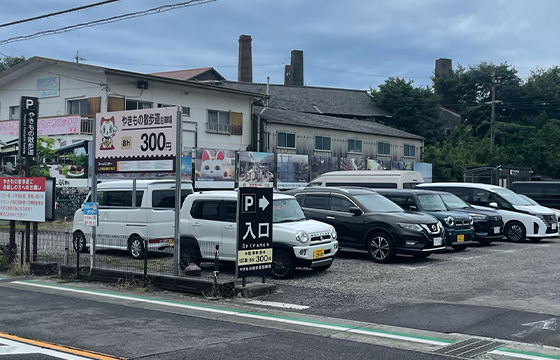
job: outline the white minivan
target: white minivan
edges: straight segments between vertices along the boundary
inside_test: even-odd
[[[533,242],[537,242],[544,238],[556,237],[559,235],[558,220],[552,210],[542,206],[534,205],[516,193],[510,190],[499,186],[479,183],[465,183],[444,182],[440,183],[419,184],[416,188],[440,191],[446,191],[456,195],[477,208],[495,210],[501,215],[504,223],[504,234],[509,241],[519,242],[523,241],[527,238]]]
[[[385,188],[408,189],[413,189],[415,186],[424,182],[422,175],[416,171],[382,170],[384,171],[361,170],[363,171],[337,171],[329,172],[319,175],[308,184],[307,187],[326,186],[334,187],[355,186],[374,188]]]
[[[139,258],[143,256],[144,245],[143,241],[148,239],[148,251],[160,250],[173,245],[175,217],[174,213],[176,188],[176,181],[171,179],[156,179],[152,180],[136,180],[135,188],[132,180],[122,180],[101,182],[97,185],[98,223],[96,230],[96,249],[115,249],[128,251],[132,257]],[[84,216],[82,208],[75,212],[73,223],[73,239],[75,249],[82,252],[87,252],[90,245],[91,226],[84,225]],[[181,204],[188,195],[193,193],[192,181],[183,180],[181,186]],[[91,202],[91,191],[85,202]],[[133,205],[133,189],[135,193],[135,200]]]

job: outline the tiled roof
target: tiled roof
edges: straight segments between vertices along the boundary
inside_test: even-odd
[[[205,68],[191,69],[171,71],[163,72],[151,73],[148,75],[158,76],[177,80],[181,80],[185,81],[190,80],[194,80],[201,76],[201,75],[205,74],[209,72],[214,72],[216,76],[221,79],[225,79],[222,75],[217,72],[213,67],[207,67]]]
[[[301,86],[275,85],[270,84],[269,89],[270,99],[268,105],[271,108],[287,110],[298,112],[331,115],[339,117],[356,118],[363,119],[377,117],[390,117],[390,114],[376,106],[366,90],[356,90],[332,88]],[[248,83],[228,81],[219,81],[214,84],[224,87],[258,93],[266,94],[267,84]]]
[[[254,107],[254,115],[259,117],[263,120],[272,123],[276,123],[319,128],[339,130],[370,134],[381,135],[404,138],[423,140],[423,137],[374,122],[354,119],[345,119],[324,115],[305,113],[287,110],[272,108],[267,108],[262,114],[263,107]]]

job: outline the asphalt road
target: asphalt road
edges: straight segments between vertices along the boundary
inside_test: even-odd
[[[548,349],[550,358],[560,359],[560,300],[560,274],[557,270],[560,262],[560,240],[555,238],[537,243],[520,243],[497,242],[487,246],[475,245],[462,252],[449,251],[423,259],[399,256],[393,264],[375,264],[369,260],[366,253],[354,251],[341,251],[330,269],[322,273],[300,268],[292,280],[267,280],[278,285],[276,293],[254,299],[240,299],[210,301],[204,298],[166,292],[147,293],[140,296],[161,296],[171,301],[199,301],[209,306],[265,314],[329,324],[361,324],[355,326],[381,329],[391,334],[406,334],[455,342],[477,338],[489,339],[525,349],[526,353]],[[134,300],[109,300],[74,293],[66,289],[40,289],[13,283],[13,279],[0,280],[0,332],[8,332],[22,337],[54,342],[129,358],[166,359],[196,356],[201,359],[224,358],[223,352],[239,357],[273,358],[340,358],[362,358],[401,359],[437,358],[432,347],[427,349],[413,342],[408,345],[352,339],[340,344],[345,337],[308,330],[309,324],[300,329],[214,317],[204,317],[153,305]],[[280,314],[278,309],[253,300],[298,305],[288,312]],[[116,291],[111,285],[92,284],[71,284],[77,286]],[[220,266],[221,277],[232,277],[232,266]]]

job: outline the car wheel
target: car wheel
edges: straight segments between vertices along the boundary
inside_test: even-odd
[[[78,231],[73,234],[73,244],[74,250],[84,253],[87,252],[87,245],[85,236],[82,232]]]
[[[451,247],[456,251],[464,251],[467,247],[467,245],[455,245]]]
[[[331,264],[321,266],[312,268],[315,271],[322,272],[327,270],[331,267],[332,263],[331,261]]]
[[[200,267],[201,259],[201,254],[199,248],[195,244],[191,243],[181,243],[180,250],[180,256],[179,265],[182,271],[190,265],[188,264],[195,264]]]
[[[285,250],[281,249],[273,249],[272,266],[272,272],[274,277],[278,279],[286,279],[292,277],[295,271],[295,262],[292,255]]]
[[[387,234],[382,232],[379,232],[372,235],[368,243],[367,248],[369,255],[374,262],[383,263],[387,263],[392,261],[395,256],[395,248],[392,241]]]
[[[524,242],[526,238],[526,232],[525,228],[522,223],[513,221],[507,224],[504,229],[504,233],[508,241],[517,242]]]
[[[539,242],[543,239],[541,238],[529,238],[530,241],[534,243]]]
[[[430,256],[433,253],[429,253],[423,252],[424,253],[419,253],[413,254],[413,257],[420,259],[426,258]]]
[[[143,257],[144,251],[144,245],[141,237],[137,236],[132,236],[129,240],[129,252],[132,257],[136,259],[139,259]]]

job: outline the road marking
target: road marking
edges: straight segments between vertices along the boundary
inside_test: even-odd
[[[518,337],[523,338],[535,332],[543,330],[548,330],[555,331],[557,323],[557,318],[552,318],[546,320],[528,323],[522,324],[522,326],[529,326],[529,328],[521,332],[511,335],[514,337]]]
[[[115,299],[132,300],[136,302],[140,302],[213,313],[268,321],[337,331],[371,336],[381,338],[386,338],[403,341],[434,346],[447,346],[458,341],[427,336],[424,336],[364,327],[350,326],[313,320],[239,310],[222,308],[206,305],[182,302],[176,300],[158,299],[134,295],[123,295],[114,293],[107,291],[88,289],[80,289],[68,286],[45,284],[32,281],[13,281],[10,283],[21,285],[97,296]],[[502,347],[487,353],[493,353],[522,359],[537,360],[560,360],[560,356],[551,355]],[[118,359],[111,356],[110,360]],[[515,342],[510,346],[515,347]],[[552,347],[547,347],[551,349],[557,349]]]
[[[267,306],[272,307],[277,307],[287,309],[302,310],[307,309],[310,307],[308,306],[299,305],[286,303],[267,301],[253,300],[248,300],[244,302],[251,304]]]
[[[119,360],[124,358],[113,356],[91,351],[70,347],[60,345],[47,342],[23,338],[5,333],[0,332],[0,356],[5,355],[30,354],[43,354],[62,359],[69,360],[89,360],[93,359],[100,360]]]

